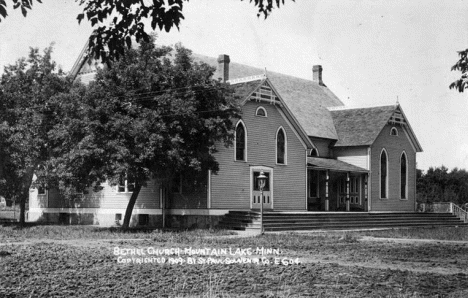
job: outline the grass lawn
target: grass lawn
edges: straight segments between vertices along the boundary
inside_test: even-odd
[[[234,237],[230,231],[196,231],[172,232],[150,231],[126,231],[78,226],[33,226],[18,230],[13,226],[0,226],[0,272],[0,297],[468,297],[468,244],[436,242],[426,243],[405,243],[374,241],[361,241],[362,236],[398,238],[405,237],[450,240],[466,240],[468,230],[461,228],[421,229],[348,233],[303,233],[269,234],[251,237]]]

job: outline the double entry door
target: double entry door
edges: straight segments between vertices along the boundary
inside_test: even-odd
[[[263,189],[263,209],[273,209],[273,169],[266,167],[251,167],[250,173],[251,183],[251,209],[260,209],[262,200],[261,192],[259,184],[258,177],[262,171],[267,178],[265,185]]]

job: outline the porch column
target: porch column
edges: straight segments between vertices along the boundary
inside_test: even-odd
[[[329,211],[329,170],[326,171],[325,189],[325,211]]]
[[[165,228],[166,223],[165,220],[166,206],[166,202],[167,192],[165,187],[160,187],[159,190],[160,205],[162,218],[162,228]]]
[[[368,174],[365,174],[364,177],[364,195],[365,201],[367,205],[368,206],[369,206],[368,203]]]
[[[207,208],[210,209],[211,209],[211,180],[212,170],[208,170],[207,193]]]
[[[350,177],[349,172],[347,172],[346,181],[346,211],[350,212]]]

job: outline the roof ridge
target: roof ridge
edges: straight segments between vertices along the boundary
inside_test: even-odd
[[[369,109],[383,107],[392,107],[396,108],[400,105],[398,104],[384,104],[382,105],[363,106],[343,106],[329,107],[325,107],[330,111],[351,110],[356,109]]]
[[[245,77],[233,79],[231,80],[227,80],[226,83],[230,83],[232,85],[253,81],[262,80],[266,78],[267,78],[266,74],[260,74],[262,75],[257,75]]]

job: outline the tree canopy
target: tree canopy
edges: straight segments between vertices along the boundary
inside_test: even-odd
[[[114,61],[124,54],[125,47],[130,48],[132,43],[132,36],[138,42],[142,41],[149,42],[150,30],[145,27],[144,20],[149,20],[151,29],[153,30],[157,29],[169,32],[173,27],[179,28],[181,22],[184,18],[183,11],[184,2],[189,2],[189,0],[156,0],[152,1],[132,0],[123,1],[117,0],[74,0],[80,4],[83,8],[83,12],[78,15],[77,19],[79,23],[86,18],[95,29],[89,39],[88,48],[90,55],[96,59],[100,59],[104,62]],[[266,19],[274,8],[284,5],[285,0],[250,0],[258,10],[257,16],[263,15]],[[20,9],[23,15],[26,16],[28,12],[33,6],[34,0],[13,0],[13,9]],[[5,0],[0,0],[0,21],[7,16],[7,5]],[[40,0],[35,0],[39,3],[43,2]]]
[[[13,65],[6,66],[0,82],[0,193],[8,199],[18,201],[21,209],[20,222],[24,223],[24,216],[25,204],[28,197],[33,175],[36,169],[43,167],[48,158],[51,149],[49,134],[61,119],[56,117],[56,113],[53,109],[53,102],[58,94],[67,93],[71,86],[71,81],[63,76],[60,71],[56,71],[56,64],[51,60],[52,46],[44,50],[43,54],[39,53],[38,49],[31,48],[29,57],[20,59]]]
[[[454,71],[461,71],[461,78],[455,81],[450,84],[450,89],[455,89],[459,91],[460,92],[464,92],[464,90],[468,88],[468,49],[464,49],[466,50],[460,51],[458,53],[459,57],[460,57],[456,64],[452,66],[451,70]]]
[[[234,133],[233,118],[240,117],[238,99],[228,85],[212,78],[215,69],[203,63],[194,62],[190,51],[179,44],[173,49],[169,47],[156,47],[151,37],[149,43],[143,42],[138,49],[126,49],[124,55],[109,68],[99,70],[94,81],[88,86],[77,86],[68,94],[63,94],[53,104],[58,116],[63,120],[49,135],[54,149],[46,165],[37,173],[51,186],[61,189],[62,193],[70,195],[106,181],[114,185],[121,184],[123,180],[131,181],[133,190],[124,220],[124,227],[128,226],[132,210],[141,188],[151,179],[163,179],[167,183],[180,171],[195,182],[199,178],[206,178],[208,170],[217,171],[219,166],[213,155],[220,144],[231,145]]]

